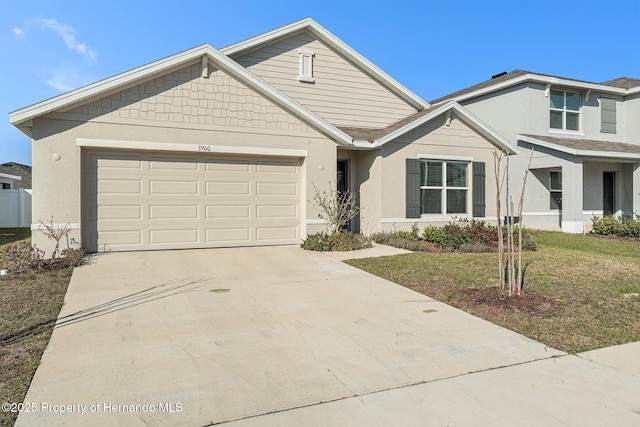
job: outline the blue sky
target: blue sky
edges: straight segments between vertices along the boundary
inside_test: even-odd
[[[500,72],[520,69],[596,82],[623,76],[640,78],[640,0],[573,1],[553,0],[366,1],[302,0],[174,2],[144,1],[40,0],[16,1],[0,0],[0,164],[9,160],[31,165],[31,146],[29,138],[8,122],[10,112],[76,88],[205,43],[219,48],[310,16],[341,39],[424,99],[431,100],[487,79]]]

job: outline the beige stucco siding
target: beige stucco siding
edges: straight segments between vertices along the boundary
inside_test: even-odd
[[[80,241],[80,227],[82,216],[82,150],[77,144],[78,139],[98,139],[108,141],[127,141],[135,147],[136,142],[184,144],[186,153],[201,145],[265,149],[290,149],[307,151],[308,156],[301,159],[301,168],[302,194],[303,236],[307,220],[318,218],[305,201],[313,192],[312,181],[320,188],[335,180],[336,160],[336,144],[243,85],[217,71],[208,79],[201,77],[199,67],[194,65],[128,89],[82,106],[77,106],[64,113],[53,113],[34,121],[33,134],[33,223],[53,218],[56,223],[70,223],[74,228],[71,236]],[[53,244],[39,233],[34,232],[34,243],[50,252]],[[311,224],[307,232],[314,232],[320,226]]]
[[[335,51],[305,32],[298,34],[248,53],[234,59],[255,74],[336,126],[349,126],[379,128],[385,127],[415,112],[415,110],[368,75],[341,56]],[[299,82],[299,49],[314,52],[313,71],[314,83]]]
[[[406,219],[405,193],[406,179],[406,158],[416,158],[453,160],[458,159],[485,163],[486,177],[485,190],[486,218],[495,217],[495,193],[493,173],[493,145],[461,121],[453,117],[448,126],[444,117],[440,116],[391,142],[383,146],[381,150],[381,213],[381,229],[407,228],[416,221],[422,227],[428,224],[448,222],[453,216],[435,215],[424,215],[419,219]],[[470,169],[468,197],[472,195],[472,177]],[[467,216],[471,216],[470,209]]]

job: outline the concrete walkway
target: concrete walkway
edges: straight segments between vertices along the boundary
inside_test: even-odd
[[[566,354],[347,265],[329,255],[304,251],[296,247],[228,249],[103,254],[74,272],[60,317],[25,400],[36,410],[19,415],[17,426],[94,425],[156,425],[197,426],[219,424],[234,426],[355,426],[582,425],[640,426],[640,378],[621,365]]]

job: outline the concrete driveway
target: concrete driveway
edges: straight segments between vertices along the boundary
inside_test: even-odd
[[[640,425],[640,376],[561,352],[349,266],[326,254],[301,251],[298,247],[273,247],[104,254],[74,272],[60,317],[25,401],[33,406],[19,417],[17,426],[88,425],[165,425],[198,426],[225,423],[232,426],[304,426],[545,425]]]

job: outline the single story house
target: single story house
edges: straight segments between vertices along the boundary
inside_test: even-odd
[[[444,224],[455,216],[495,219],[492,153],[496,149],[515,154],[518,148],[454,100],[434,107],[416,95],[312,19],[305,19],[219,50],[205,44],[10,113],[10,121],[33,139],[33,222],[53,218],[58,223],[72,225],[72,236],[89,251],[113,251],[295,244],[324,226],[311,202],[315,189],[344,188],[357,192],[361,213],[351,227],[366,234],[383,229],[408,228],[413,224]],[[33,242],[46,249],[51,245],[34,225]]]
[[[32,167],[30,166],[15,162],[7,162],[0,165],[0,174],[10,175],[18,178],[13,180],[13,185],[9,188],[15,189],[19,189],[21,188],[27,190],[31,190],[31,183]],[[5,183],[0,178],[0,182]],[[3,184],[1,188],[6,188]]]
[[[518,198],[521,191],[522,177],[532,153],[531,176],[527,183],[523,214],[526,226],[559,229],[566,232],[581,233],[590,229],[592,218],[610,215],[637,215],[640,211],[640,79],[624,77],[598,83],[520,70],[497,74],[488,80],[433,101],[434,107],[456,102],[501,134],[518,147],[519,155],[511,157],[511,180],[514,198]]]

